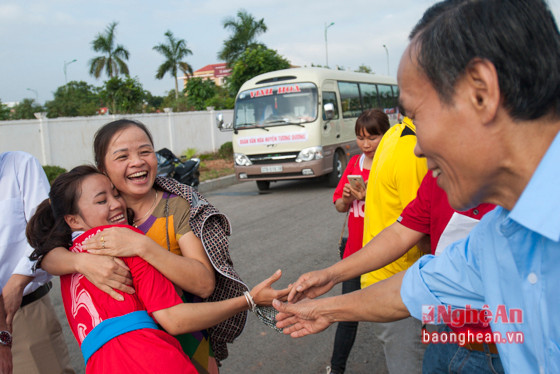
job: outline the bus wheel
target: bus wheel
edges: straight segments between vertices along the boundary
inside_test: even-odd
[[[270,187],[270,181],[256,181],[257,186],[259,191],[268,191]]]
[[[333,168],[332,172],[327,175],[327,183],[329,187],[336,187],[346,167],[346,157],[341,151],[336,151],[333,157]]]

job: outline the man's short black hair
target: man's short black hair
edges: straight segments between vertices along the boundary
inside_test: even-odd
[[[522,120],[536,119],[550,113],[560,118],[560,38],[557,26],[551,11],[544,0],[447,0],[436,4],[427,10],[410,35],[411,41],[419,46],[417,60],[419,65],[444,103],[451,104],[456,83],[472,60],[478,58],[489,60],[496,68],[504,106],[512,118]]]

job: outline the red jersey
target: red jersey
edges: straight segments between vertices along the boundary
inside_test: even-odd
[[[344,259],[362,248],[364,216],[365,201],[354,200],[349,207],[348,218],[348,237],[343,256]],[[351,158],[335,190],[333,197],[333,203],[340,198],[342,198],[343,189],[345,184],[348,183],[348,175],[361,175],[365,183],[369,179],[370,170],[362,168],[362,155],[357,155]]]
[[[448,235],[449,230],[460,231],[459,227],[463,227],[462,233],[458,232],[455,236],[459,239],[466,237],[472,226],[468,224],[472,219],[475,224],[487,213],[496,207],[492,204],[481,204],[476,207],[464,212],[460,212],[453,209],[449,204],[445,191],[437,185],[437,180],[429,172],[422,181],[417,193],[417,197],[406,206],[398,220],[403,225],[411,229],[425,234],[430,236],[432,254],[435,254],[436,248],[441,247],[440,238]],[[461,215],[468,218],[463,221],[460,217],[452,220],[453,215]],[[449,225],[456,221],[460,221],[460,223],[452,227]],[[462,223],[467,223],[466,225],[461,225]]]
[[[431,247],[432,254],[437,254],[449,244],[467,236],[470,231],[485,214],[494,209],[496,205],[484,203],[464,212],[455,211],[449,204],[445,191],[437,185],[437,180],[429,172],[424,178],[417,192],[417,197],[406,206],[398,220],[401,224],[410,229],[430,235]],[[469,324],[462,327],[448,326],[457,333],[468,331],[490,333],[491,329],[480,324]]]
[[[137,311],[147,311],[151,317],[152,312],[167,308],[182,303],[171,282],[149,264],[139,257],[128,257],[123,259],[129,268],[132,276],[135,293],[131,295],[117,291],[124,297],[124,301],[118,301],[96,287],[81,274],[75,273],[61,276],[61,293],[67,318],[72,332],[80,345],[93,328],[104,320]],[[178,341],[164,330],[145,328],[125,333],[110,340],[92,355],[86,364],[86,373],[196,373],[195,368],[182,350]],[[83,241],[110,226],[102,226],[87,231],[76,238],[70,251],[75,252],[83,252],[82,245]],[[129,226],[118,225],[141,233],[141,231]]]

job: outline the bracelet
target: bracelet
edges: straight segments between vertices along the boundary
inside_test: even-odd
[[[254,313],[256,309],[256,305],[249,291],[244,291],[243,294],[245,297],[250,310]]]

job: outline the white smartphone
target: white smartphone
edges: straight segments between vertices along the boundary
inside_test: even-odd
[[[360,185],[361,185],[365,190],[366,186],[362,176],[360,175],[348,175],[348,180],[352,187],[352,188],[357,189],[359,184]]]

